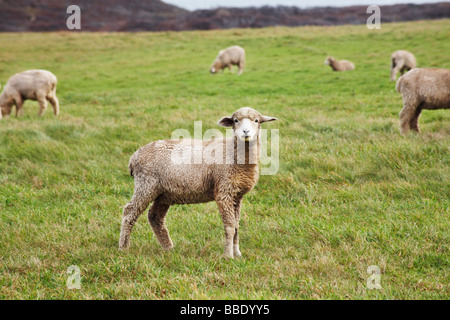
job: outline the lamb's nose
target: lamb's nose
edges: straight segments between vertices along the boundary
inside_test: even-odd
[[[249,130],[243,130],[244,135],[245,134],[248,134],[249,132]]]

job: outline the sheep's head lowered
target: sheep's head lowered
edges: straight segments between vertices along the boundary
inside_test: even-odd
[[[210,69],[210,73],[213,74],[214,74],[221,70],[222,68],[222,66],[220,62],[216,61],[212,64],[212,65]]]
[[[327,57],[324,62],[325,65],[331,65],[331,63],[335,62],[335,59],[332,57]]]
[[[232,127],[234,132],[235,136],[242,141],[252,141],[256,139],[259,133],[260,125],[265,122],[278,120],[276,118],[262,115],[255,110],[249,107],[245,107],[240,109],[233,113],[232,117],[224,117],[217,123],[223,127]]]

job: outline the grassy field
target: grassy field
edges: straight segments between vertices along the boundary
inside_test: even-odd
[[[38,102],[25,102],[23,118],[11,117],[0,121],[0,299],[449,299],[449,165],[450,113],[446,110],[424,111],[419,121],[422,134],[403,137],[399,134],[398,115],[403,101],[389,80],[390,54],[396,49],[406,49],[415,53],[420,67],[450,68],[450,20],[382,24],[382,30],[369,30],[364,26],[240,29],[212,31],[145,33],[0,33],[0,81],[3,85],[12,74],[31,68],[48,69],[57,75],[61,114],[55,119],[50,104],[44,117],[38,119]],[[215,203],[171,207],[166,220],[176,248],[165,253],[157,242],[144,214],[138,221],[131,235],[131,249],[125,253],[118,250],[122,209],[133,193],[133,181],[128,172],[128,160],[135,150],[151,141],[169,138],[175,129],[184,128],[193,133],[194,121],[203,120],[203,130],[218,128],[217,121],[243,106],[252,106],[262,113],[280,119],[265,126],[280,132],[280,168],[276,175],[261,177],[257,186],[244,198],[241,222],[241,259],[229,260],[223,258],[224,231]],[[247,65],[243,76],[208,73],[209,67],[219,50],[234,43],[243,46],[247,53]],[[323,63],[327,54],[356,63],[356,71],[336,73]],[[81,269],[81,289],[68,290],[66,269],[73,264]],[[367,267],[376,265],[381,269],[380,290],[367,288]]]

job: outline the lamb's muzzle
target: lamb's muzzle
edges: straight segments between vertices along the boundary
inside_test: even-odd
[[[148,214],[148,220],[159,242],[164,249],[171,249],[173,244],[165,223],[165,216],[170,206],[176,204],[189,204],[216,201],[224,225],[226,241],[225,246],[225,256],[232,258],[240,255],[238,235],[240,212],[243,196],[255,186],[259,177],[259,144],[260,124],[278,119],[264,116],[252,108],[240,108],[230,117],[224,117],[217,123],[222,126],[233,128],[234,136],[230,139],[220,139],[199,141],[189,140],[164,140],[153,142],[141,148],[132,155],[129,164],[129,168],[135,180],[135,187],[134,194],[131,200],[124,208],[119,247],[123,249],[129,246],[130,233],[137,219],[149,205],[153,201]],[[185,163],[176,163],[172,161],[173,152],[182,147],[191,148],[194,159],[203,158],[202,149],[225,150],[222,161]],[[232,147],[233,162],[227,162],[229,155],[226,150],[231,143]],[[250,161],[251,154],[256,155],[257,161]],[[200,142],[202,148],[193,148],[195,144]],[[245,148],[238,148],[241,144]],[[240,162],[240,157],[245,160]]]

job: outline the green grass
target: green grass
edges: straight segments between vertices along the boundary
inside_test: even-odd
[[[449,19],[382,25],[382,30],[369,30],[364,26],[240,29],[213,31],[150,33],[0,33],[0,80],[3,85],[13,73],[33,68],[49,69],[57,75],[61,115],[54,119],[50,106],[43,118],[37,118],[38,104],[27,100],[22,118],[11,117],[0,121],[0,299],[449,299],[449,163],[450,115],[447,110],[424,111],[419,121],[422,134],[403,137],[399,134],[398,115],[403,102],[389,79],[390,54],[399,48],[415,52],[419,66],[450,68]],[[265,126],[280,131],[280,167],[277,175],[261,177],[257,186],[244,198],[241,225],[241,259],[227,260],[223,258],[224,231],[215,203],[171,207],[166,220],[176,248],[165,253],[157,242],[143,214],[131,234],[131,249],[125,253],[118,250],[122,209],[133,193],[133,181],[128,172],[128,160],[135,150],[149,142],[170,137],[173,130],[183,128],[193,133],[194,121],[203,120],[203,130],[218,128],[216,121],[243,106],[252,106],[262,113],[280,119]],[[243,45],[247,53],[247,67],[242,77],[228,74],[210,75],[208,69],[219,50],[233,44]],[[337,74],[322,63],[328,54],[356,63],[356,71]],[[67,267],[77,265],[81,270],[81,290],[67,290]],[[367,268],[376,264],[381,270],[381,290],[369,290]]]

